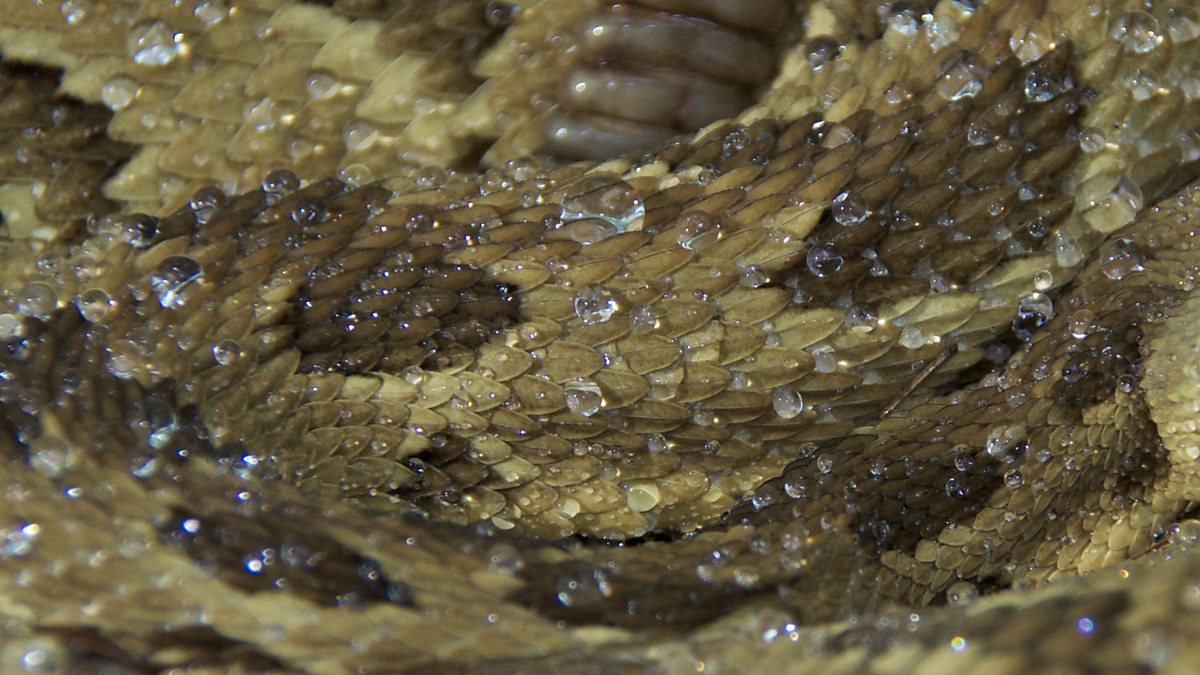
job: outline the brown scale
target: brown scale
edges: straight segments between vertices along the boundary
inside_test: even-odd
[[[4,205],[8,239],[50,238],[60,226],[64,234],[80,229],[85,218],[115,211],[116,203],[101,196],[100,186],[133,153],[130,146],[110,140],[103,133],[110,116],[101,106],[83,104],[55,93],[59,75],[51,70],[5,63],[0,65],[0,125],[5,134],[0,146],[0,175],[7,183],[39,183],[43,190],[27,204],[13,200],[11,192]]]

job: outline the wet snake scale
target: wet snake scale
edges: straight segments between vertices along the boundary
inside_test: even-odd
[[[543,90],[570,67],[574,26],[606,3],[526,0],[498,17],[488,3],[1,1],[0,6],[0,210],[5,216],[0,283],[0,446],[6,452],[0,513],[0,655],[5,671],[406,672],[863,672],[1190,672],[1199,662],[1200,564],[1191,514],[1199,489],[1196,221],[1200,204],[1200,14],[1186,2],[799,2],[777,79],[750,110],[642,157],[556,166],[527,158],[541,143]]]

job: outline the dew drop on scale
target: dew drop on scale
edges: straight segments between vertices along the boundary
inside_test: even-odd
[[[1159,23],[1152,15],[1144,11],[1136,10],[1117,16],[1110,25],[1109,32],[1109,37],[1120,43],[1126,51],[1138,54],[1145,54],[1153,51],[1163,42],[1163,37],[1159,30]]]
[[[1142,271],[1145,259],[1139,248],[1133,240],[1127,237],[1122,237],[1107,241],[1101,247],[1099,253],[1099,263],[1102,273],[1111,280],[1118,281],[1132,273]]]
[[[137,82],[127,77],[117,76],[100,86],[100,101],[111,110],[115,112],[123,110],[129,107],[137,97],[141,89]]]
[[[800,415],[804,409],[804,402],[801,393],[791,386],[782,386],[775,388],[772,392],[772,402],[773,408],[777,416],[783,419],[792,419]]]
[[[43,282],[32,282],[21,288],[16,295],[16,308],[18,313],[31,318],[41,320],[47,320],[57,307],[58,299],[57,294],[52,286]]]
[[[265,194],[269,203],[277,202],[283,196],[298,189],[300,185],[300,180],[292,171],[284,169],[277,169],[268,173],[261,182],[261,189]]]
[[[30,555],[34,550],[41,533],[41,527],[35,523],[24,523],[19,525],[0,529],[0,558],[18,558]]]
[[[832,243],[824,242],[810,247],[806,255],[806,266],[810,273],[818,277],[825,277],[836,273],[842,269],[844,259]]]
[[[129,54],[134,62],[142,66],[155,67],[167,66],[188,51],[183,33],[172,30],[160,20],[136,25],[131,30],[126,42]]]
[[[833,199],[831,208],[833,220],[841,225],[849,227],[860,224],[865,220],[869,212],[866,202],[860,197],[850,192],[842,192]]]
[[[629,313],[629,322],[631,332],[635,334],[647,334],[653,331],[656,327],[658,323],[658,318],[656,312],[651,306],[645,305],[637,305],[632,307]]]
[[[962,51],[957,54],[950,56],[941,63],[941,73],[935,84],[935,88],[939,95],[948,100],[955,101],[976,96],[983,88],[983,82],[989,74],[989,70],[983,61],[978,56]]]
[[[25,333],[25,328],[24,323],[20,316],[14,314],[4,313],[0,315],[0,342],[8,342],[22,337]]]
[[[178,309],[186,304],[193,290],[203,278],[203,270],[199,263],[186,256],[176,255],[165,258],[158,266],[149,279],[150,286],[162,307],[168,309]]]
[[[1083,339],[1090,335],[1094,329],[1094,324],[1096,317],[1093,311],[1086,309],[1079,309],[1071,314],[1068,319],[1068,329],[1072,337],[1076,339]]]
[[[116,309],[116,304],[106,292],[101,289],[94,288],[83,291],[75,299],[75,304],[82,318],[91,323],[102,323],[113,316]]]
[[[713,216],[705,212],[697,210],[693,210],[684,213],[680,218],[676,240],[679,245],[686,249],[698,251],[706,249],[721,239],[723,233],[720,222]]]
[[[1040,292],[1035,292],[1021,298],[1018,303],[1016,315],[1011,324],[1017,337],[1026,343],[1032,340],[1034,332],[1053,317],[1053,304],[1047,295]]]
[[[564,392],[564,402],[571,413],[584,417],[589,417],[599,412],[603,404],[603,397],[599,385],[591,380],[584,378],[577,378],[565,384],[563,388]]]
[[[236,340],[230,339],[223,339],[214,344],[212,348],[213,357],[215,362],[220,365],[230,365],[236,363],[242,356],[241,346]]]
[[[601,287],[587,286],[576,295],[573,302],[574,313],[586,325],[594,325],[608,322],[618,309],[618,304],[612,293]]]
[[[640,225],[645,215],[644,203],[639,193],[627,182],[599,176],[586,177],[574,185],[569,186],[561,201],[563,223],[587,219],[598,219],[610,223],[619,232],[625,232]]]

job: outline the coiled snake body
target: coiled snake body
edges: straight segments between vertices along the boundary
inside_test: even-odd
[[[351,671],[740,672],[744,669],[909,672],[1178,668],[1200,661],[1191,618],[1200,606],[1191,509],[1197,496],[1196,187],[1200,142],[1200,14],[1185,3],[1057,2],[797,3],[798,46],[784,50],[778,77],[745,112],[641,156],[552,167],[521,156],[546,147],[571,154],[666,132],[601,95],[554,100],[545,82],[570,82],[572,92],[614,80],[611,57],[571,32],[590,16],[608,31],[672,10],[710,38],[764,31],[735,10],[776,4],[514,2],[509,11],[486,3],[74,2],[58,4],[0,1],[6,104],[16,127],[0,196],[7,232],[0,312],[5,492],[0,502],[0,606],[6,667]],[[646,71],[697,101],[730,88],[689,63]],[[51,74],[17,62],[62,68],[58,95]]]

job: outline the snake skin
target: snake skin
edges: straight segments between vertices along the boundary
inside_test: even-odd
[[[0,286],[0,446],[6,454],[0,510],[0,663],[27,671],[602,672],[991,672],[1192,671],[1199,662],[1200,566],[1193,508],[1200,491],[1197,221],[1200,198],[1200,14],[1186,3],[1027,1],[912,3],[796,2],[777,78],[749,110],[643,156],[561,165],[529,158],[544,144],[545,97],[571,68],[574,27],[608,3],[528,0],[505,12],[487,2],[0,2],[1,212],[5,215]]]

